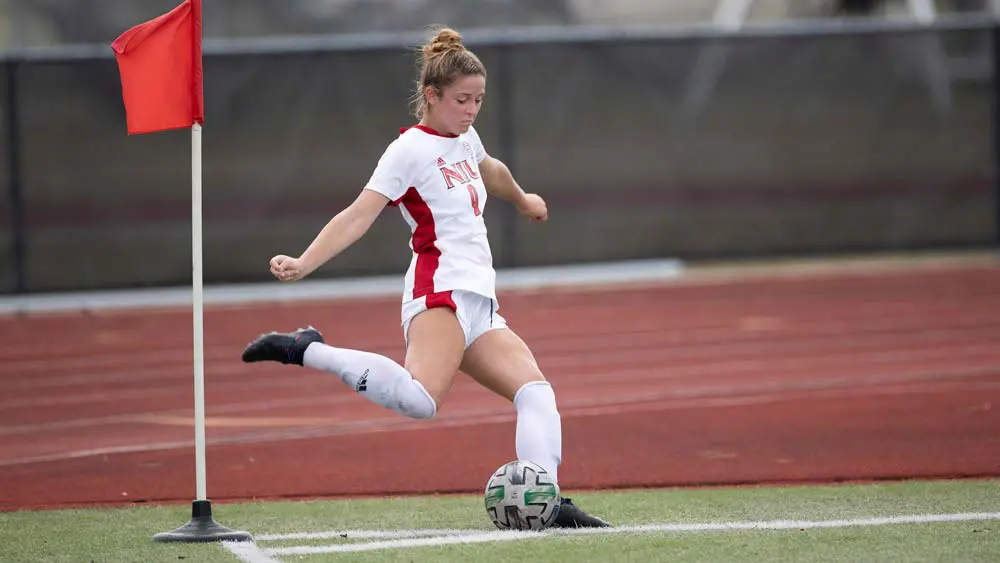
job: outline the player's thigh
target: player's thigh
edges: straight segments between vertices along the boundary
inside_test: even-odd
[[[521,338],[508,327],[488,331],[475,340],[465,353],[460,369],[485,387],[512,401],[516,393],[524,384],[534,381],[544,381],[545,379],[531,351]]]
[[[422,312],[412,319],[407,330],[407,348],[405,362],[405,367],[414,378],[419,381],[433,398],[439,408],[445,399],[462,360],[465,346],[465,335],[453,310],[445,307],[435,307]]]

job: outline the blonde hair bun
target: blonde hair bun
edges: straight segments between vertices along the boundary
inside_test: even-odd
[[[453,51],[458,52],[465,51],[461,34],[450,28],[442,28],[437,33],[423,48],[423,54],[425,59],[430,59],[445,55]]]

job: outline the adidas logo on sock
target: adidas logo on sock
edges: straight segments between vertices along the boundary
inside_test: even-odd
[[[362,392],[367,390],[367,381],[368,375],[370,370],[366,369],[362,375],[359,379],[355,387],[356,392]]]

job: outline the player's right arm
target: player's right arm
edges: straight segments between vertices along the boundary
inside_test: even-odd
[[[353,203],[330,220],[300,257],[294,258],[283,255],[276,256],[270,260],[270,272],[281,281],[295,281],[305,277],[350,246],[365,234],[386,205],[401,198],[409,185],[413,167],[413,158],[405,145],[397,140],[390,144],[380,159],[369,181]]]
[[[271,273],[281,281],[295,281],[303,278],[342,252],[366,233],[389,201],[384,195],[371,190],[365,189],[353,203],[331,219],[298,259],[279,254],[270,260]]]

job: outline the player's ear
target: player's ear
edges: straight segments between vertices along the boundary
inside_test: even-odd
[[[432,86],[426,86],[424,92],[425,99],[427,104],[431,105],[435,104],[439,102],[441,97],[437,89]]]

